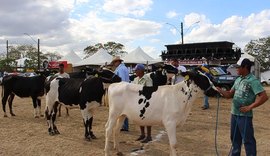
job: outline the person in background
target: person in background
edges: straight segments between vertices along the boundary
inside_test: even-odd
[[[185,67],[181,65],[179,65],[179,63],[178,59],[173,59],[171,63],[171,65],[177,69],[178,69],[178,73],[174,75],[174,76],[171,81],[171,84],[176,84],[183,81],[184,79],[184,77],[179,73],[184,72],[186,72],[187,71]]]
[[[64,64],[62,63],[59,64],[59,69],[58,73],[57,73],[53,76],[64,78],[70,78],[69,74],[64,71]],[[61,117],[61,109],[62,105],[59,106],[58,116]],[[66,108],[66,115],[69,116],[69,111],[67,107]]]
[[[237,72],[239,76],[235,81],[230,91],[225,91],[218,87],[217,88],[223,97],[228,98],[233,98],[232,102],[231,111],[231,130],[230,136],[232,144],[232,147],[230,155],[233,156],[241,156],[241,147],[243,143],[245,147],[245,151],[247,156],[257,156],[256,141],[254,134],[253,121],[252,122],[253,116],[253,109],[265,103],[268,99],[266,92],[262,86],[260,82],[250,71],[253,64],[250,60],[245,58],[240,60],[234,65],[237,69]]]
[[[115,56],[117,57],[114,57],[111,63],[115,68],[115,69],[114,73],[120,77],[121,79],[121,81],[130,82],[129,77],[129,71],[128,69],[123,62],[123,61],[119,56]],[[125,118],[124,123],[122,127],[121,131],[128,131],[129,129],[128,118]]]
[[[212,79],[212,75],[210,73],[209,69],[207,68],[207,64],[202,64],[202,66],[200,67],[204,74],[211,80]],[[209,108],[209,97],[206,95],[204,95],[204,100],[203,101],[204,105],[202,106],[202,110],[210,109]]]
[[[131,83],[138,84],[145,86],[153,86],[153,83],[151,78],[145,74],[144,75],[145,69],[145,68],[143,64],[137,64],[135,67],[135,73],[137,77],[135,77],[134,81]],[[152,141],[151,132],[151,126],[146,126],[147,128],[147,135],[145,135],[145,126],[140,126],[141,134],[137,140],[137,141],[141,141],[141,143],[149,143],[147,142]]]
[[[64,64],[62,63],[60,64],[59,65],[59,72],[54,75],[57,76],[64,78],[70,78],[69,74],[64,71]]]

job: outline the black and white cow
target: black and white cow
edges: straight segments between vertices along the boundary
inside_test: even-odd
[[[79,106],[80,108],[84,123],[85,129],[85,139],[88,140],[94,139],[96,138],[92,131],[93,113],[96,107],[97,107],[101,104],[102,98],[105,92],[103,83],[107,83],[120,82],[121,78],[116,75],[111,71],[105,69],[97,72],[98,77],[94,76],[91,76],[85,79],[63,78],[57,78],[51,81],[49,86],[45,89],[47,90],[46,97],[46,103],[45,114],[47,119],[48,127],[49,125],[48,131],[50,135],[59,134],[59,132],[54,122],[55,122],[56,118],[57,110],[60,104],[67,106]]]
[[[204,93],[208,96],[213,96],[219,94],[207,76],[198,71],[194,72],[187,72],[181,74],[186,77],[186,80],[174,85],[147,87],[141,85],[122,82],[120,83],[111,84],[108,89],[109,107],[109,116],[106,125],[105,156],[109,156],[109,141],[114,128],[114,147],[119,153],[119,142],[118,138],[121,126],[126,116],[136,124],[143,126],[156,125],[163,125],[167,132],[170,144],[170,156],[176,156],[176,126],[185,122],[191,109],[192,104],[200,93]]]
[[[25,77],[14,75],[9,75],[4,77],[2,83],[2,106],[4,113],[4,117],[7,117],[6,110],[5,105],[6,107],[6,102],[8,101],[11,116],[15,116],[12,109],[12,103],[15,95],[16,95],[22,98],[27,97],[31,97],[32,99],[34,110],[34,117],[36,118],[43,115],[40,113],[41,101],[40,97],[44,95],[44,85],[46,77],[49,73],[50,72],[40,72],[39,75],[31,77]]]
[[[77,72],[73,72],[69,73],[70,78],[84,79],[91,75],[95,75],[97,72],[98,71],[92,68],[87,67],[85,68],[84,68]],[[60,76],[54,75],[50,76],[48,76],[45,83],[45,91],[46,89],[50,84],[51,81],[56,78]],[[61,117],[61,109],[62,105],[60,105],[58,109],[58,116]],[[66,107],[66,115],[69,116],[69,109],[70,108]]]

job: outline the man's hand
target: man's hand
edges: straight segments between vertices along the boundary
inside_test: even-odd
[[[241,106],[239,110],[240,110],[240,112],[244,113],[248,112],[252,110],[251,106],[250,105],[248,106]]]

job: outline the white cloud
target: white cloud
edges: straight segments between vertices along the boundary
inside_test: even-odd
[[[169,18],[173,18],[179,15],[178,14],[178,13],[174,11],[168,11],[170,12],[166,13],[166,17]]]
[[[212,24],[210,20],[205,17],[205,15],[194,14],[186,15],[185,20],[186,21],[192,21],[188,23],[195,22],[194,21],[189,20],[191,19],[201,20],[197,27],[191,27],[190,31],[185,34],[184,37],[185,43],[192,42],[196,42],[219,41],[230,41],[235,43],[242,48],[251,40],[258,39],[262,37],[267,37],[270,33],[269,27],[270,23],[270,10],[264,10],[257,14],[252,14],[247,17],[237,16],[235,15],[227,18],[220,24]]]
[[[145,12],[149,10],[150,10],[150,6],[153,4],[152,0],[105,0],[105,4],[104,4],[103,8],[105,11],[110,12],[117,14],[126,16],[128,15],[132,15],[137,17],[144,16]]]

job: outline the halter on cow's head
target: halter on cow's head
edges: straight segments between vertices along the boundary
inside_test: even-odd
[[[121,78],[112,71],[106,68],[102,68],[98,70],[97,71],[96,75],[101,78],[104,83],[110,83],[121,82]]]
[[[198,70],[194,70],[192,71],[182,72],[181,75],[184,76],[186,81],[190,81],[190,80],[194,82],[199,88],[203,90],[205,95],[210,96],[215,96],[220,95],[216,88],[207,76],[200,71]]]

